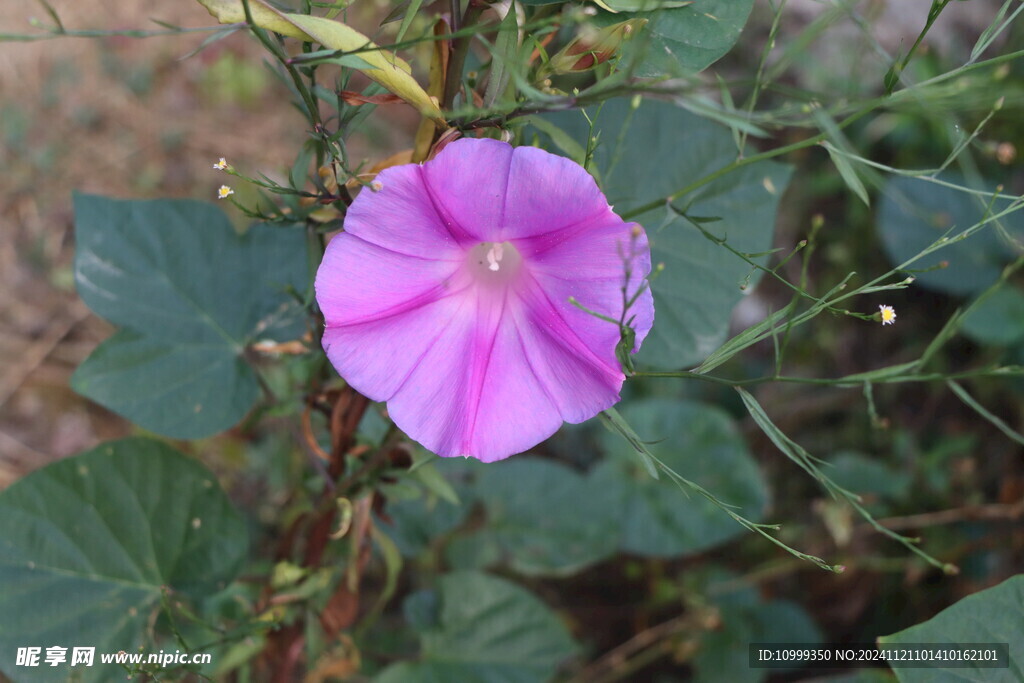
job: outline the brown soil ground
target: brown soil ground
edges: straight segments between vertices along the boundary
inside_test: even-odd
[[[72,191],[128,197],[212,197],[224,178],[210,166],[222,155],[252,176],[259,172],[276,175],[290,164],[305,135],[303,119],[287,105],[287,91],[262,67],[263,49],[249,37],[237,33],[196,55],[182,59],[201,44],[206,32],[140,39],[113,37],[91,39],[66,37],[30,42],[0,42],[0,489],[30,470],[129,432],[131,425],[77,396],[67,385],[72,371],[112,329],[105,322],[91,315],[74,293]],[[190,27],[213,26],[213,19],[197,3],[116,3],[99,0],[55,0],[52,4],[68,30],[161,29],[152,19]],[[0,33],[37,34],[44,30],[30,24],[32,16],[48,25],[52,22],[40,4],[18,0],[0,0]]]

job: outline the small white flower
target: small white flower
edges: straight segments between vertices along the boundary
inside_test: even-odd
[[[219,170],[225,170],[228,165],[226,160],[224,157],[220,157],[217,163],[213,164],[213,168]]]
[[[880,305],[880,317],[883,325],[894,324],[895,320],[897,316],[893,307],[889,305]]]
[[[222,185],[218,190],[218,199],[223,199],[229,196],[234,194],[234,190],[226,185]]]

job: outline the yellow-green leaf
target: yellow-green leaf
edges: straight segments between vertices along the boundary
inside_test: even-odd
[[[367,76],[413,106],[425,116],[439,123],[444,124],[444,117],[438,105],[411,75],[411,68],[406,62],[390,52],[379,48],[366,36],[343,23],[321,17],[281,12],[261,0],[250,0],[249,7],[253,23],[258,27],[301,40],[320,43],[326,48],[348,52],[359,51],[359,56],[370,66],[362,69]],[[242,0],[198,0],[220,23],[237,23],[246,21],[245,9]]]

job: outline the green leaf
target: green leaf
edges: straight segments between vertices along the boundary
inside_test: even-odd
[[[715,570],[697,594],[704,595],[719,609],[719,626],[701,635],[699,648],[692,661],[696,674],[693,681],[702,682],[759,683],[780,670],[756,669],[749,666],[748,645],[753,642],[769,642],[819,644],[822,640],[822,635],[810,616],[797,604],[786,600],[763,600],[757,591],[741,578],[730,573]]]
[[[406,662],[388,667],[376,679],[378,683],[438,683],[444,681],[458,681],[462,683],[536,683],[550,679],[562,662],[576,653],[577,646],[558,617],[531,593],[507,581],[476,572],[457,572],[441,577],[436,592],[415,594],[407,600],[407,614],[414,602],[416,617],[414,625],[419,629],[422,641],[422,653],[418,662]]]
[[[22,478],[0,494],[0,618],[0,669],[15,681],[66,681],[71,673],[81,674],[84,680],[124,680],[124,671],[116,666],[27,668],[14,666],[17,647],[69,647],[88,646],[99,652],[133,651],[148,633],[164,587],[202,597],[223,588],[235,575],[247,552],[246,526],[208,470],[159,441],[135,438],[106,443],[86,453],[53,463]]]
[[[681,476],[703,486],[724,502],[742,508],[736,511],[756,521],[766,507],[767,491],[764,479],[730,417],[715,407],[697,402],[645,399],[622,407],[622,415],[648,443],[652,454]],[[604,500],[616,509],[622,528],[620,547],[623,551],[649,556],[668,557],[699,552],[742,533],[743,528],[708,500],[700,496],[686,495],[666,478],[654,481],[632,454],[626,452],[623,443],[615,434],[601,434],[603,448],[611,457],[590,474],[607,491]]]
[[[516,68],[519,49],[519,34],[517,20],[517,13],[514,6],[510,6],[504,18],[499,25],[498,32],[492,51],[492,60],[488,78],[488,82],[483,101],[485,107],[491,107],[504,96],[511,79],[511,71]]]
[[[924,180],[906,177],[894,177],[885,185],[877,220],[887,255],[895,266],[914,257],[943,236],[953,237],[983,220],[986,214],[985,203],[967,193]],[[923,271],[947,261],[948,267],[915,273],[918,283],[950,294],[965,295],[982,291],[999,278],[1003,265],[1010,260],[1011,248],[1002,242],[993,224],[989,224],[965,239],[938,250],[916,261],[908,267],[914,271]],[[1004,217],[1001,222],[1018,240],[1024,238],[1024,215],[1018,212]],[[943,180],[962,186],[966,184],[963,178],[954,174],[944,174]],[[1004,211],[1009,204],[1006,200],[994,202],[992,213]]]
[[[650,22],[640,34],[625,46],[624,65],[636,65],[635,75],[647,77],[678,75],[703,70],[723,56],[736,44],[753,6],[753,0],[697,0],[685,6],[641,12],[599,13],[594,22],[602,26],[634,18],[647,18]]]
[[[992,293],[976,307],[972,308],[964,317],[961,329],[966,336],[980,343],[1004,346],[1011,346],[1024,339],[1024,294],[1017,288],[1005,284]]]
[[[405,35],[422,4],[423,0],[411,0],[405,12],[397,34],[395,40],[398,43],[402,42]]]
[[[586,157],[585,137],[583,144],[554,124],[549,118],[538,115],[524,116],[522,120],[544,133],[558,149],[560,153],[581,165],[585,163]]]
[[[451,486],[438,471],[432,463],[426,463],[411,473],[412,477],[418,480],[429,492],[454,505],[460,504],[457,494]]]
[[[832,145],[826,143],[824,146],[828,152],[833,163],[839,172],[842,179],[847,186],[866,206],[870,206],[870,200],[866,189],[863,183],[847,157],[840,152]]]
[[[87,195],[75,196],[77,250],[75,264],[76,285],[83,300],[95,312],[122,329],[104,343],[77,369],[71,384],[76,391],[152,431],[176,438],[201,438],[233,426],[251,408],[259,393],[256,376],[242,358],[247,346],[258,339],[290,340],[303,334],[302,311],[287,293],[288,288],[305,291],[309,278],[305,242],[300,231],[258,223],[240,237],[220,210],[207,203],[183,200],[122,201]]]
[[[236,423],[250,408],[258,395],[258,383],[241,356],[214,345],[192,345],[172,346],[160,340],[128,330],[120,330],[99,346],[79,368],[72,378],[72,388],[92,400],[152,431],[177,438],[199,438],[222,430]]]
[[[852,153],[852,146],[838,125],[818,103],[811,103],[811,114],[827,139],[823,144],[830,157],[848,188],[857,195],[866,206],[870,206],[869,196],[857,170],[853,166],[849,157]],[[874,177],[865,165],[862,172]]]
[[[857,494],[872,497],[881,497],[894,501],[902,500],[907,494],[912,483],[910,475],[897,469],[882,461],[854,451],[840,451],[829,458],[828,462],[831,467],[825,469],[836,484]]]
[[[427,549],[433,540],[459,526],[465,519],[469,511],[468,505],[456,505],[439,498],[431,496],[424,496],[413,500],[389,501],[386,508],[386,512],[389,523],[382,524],[382,530],[394,541],[404,557],[416,557]]]
[[[374,618],[382,612],[396,591],[404,562],[400,550],[390,537],[381,531],[379,526],[374,525],[372,529],[373,538],[384,562],[386,572],[384,586],[368,614]],[[369,620],[369,616],[363,618],[363,623],[360,627],[365,629],[366,622]]]
[[[702,639],[700,650],[693,660],[693,666],[698,670],[693,683],[716,683],[723,680],[732,683],[759,683],[767,679],[769,673],[777,674],[780,670],[756,669],[749,667],[748,648],[750,642],[821,643],[821,635],[813,621],[798,603],[786,600],[774,600],[744,605],[723,607],[720,612],[721,626],[706,633]]]
[[[647,229],[654,263],[664,263],[665,269],[652,283],[656,314],[654,327],[637,357],[638,364],[667,369],[695,365],[719,347],[727,337],[732,309],[743,296],[742,284],[749,290],[759,280],[759,271],[705,236],[686,220],[659,208],[636,219]],[[594,127],[603,133],[595,158],[609,200],[620,214],[685,188],[735,161],[736,151],[729,131],[717,124],[662,102],[644,101],[632,115],[627,101],[617,100],[604,105]],[[771,249],[777,206],[791,175],[790,167],[772,162],[760,162],[735,170],[699,188],[676,202],[689,216],[720,218],[702,226],[743,253],[758,254]],[[584,142],[590,127],[577,111],[550,116],[555,123]]]
[[[487,523],[475,535],[477,539],[473,549],[479,560],[478,567],[500,559],[519,573],[538,575],[569,575],[610,556],[617,549],[620,526],[614,508],[607,504],[607,492],[595,482],[554,461],[528,456],[520,456],[479,469],[473,490],[475,498],[486,505]],[[463,555],[460,561],[464,567],[472,560]],[[462,551],[467,552],[468,546],[461,543]]]
[[[426,491],[454,505],[460,505],[460,500],[458,494],[436,466],[442,459],[415,443],[412,452],[413,463],[407,472],[426,489]]]
[[[1024,640],[1024,621],[1020,618],[1024,611],[1024,573],[1013,577],[998,585],[971,595],[954,604],[927,621],[891,635],[879,637],[879,644],[883,646],[898,646],[909,643],[1009,643],[1009,668],[983,668],[972,666],[954,668],[926,667],[893,669],[901,683],[949,683],[970,681],[1011,682],[1024,680],[1024,653],[1019,646]]]

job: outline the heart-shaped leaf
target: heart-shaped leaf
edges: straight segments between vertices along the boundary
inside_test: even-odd
[[[901,683],[948,683],[970,681],[1010,682],[1024,680],[1024,653],[1020,646],[1024,641],[1024,621],[1020,618],[1024,611],[1024,573],[1013,577],[996,586],[971,595],[954,604],[927,621],[891,635],[878,638],[880,646],[897,646],[910,643],[1008,643],[1009,666],[1005,668],[990,668],[991,661],[961,661],[962,666],[944,668],[941,661],[931,660],[928,667],[922,666],[925,662],[914,662],[915,667],[895,667],[894,671]]]
[[[884,187],[877,219],[885,249],[893,265],[898,265],[914,257],[944,236],[953,237],[985,219],[987,210],[985,199],[923,179],[897,176],[889,180]],[[909,266],[915,273],[919,284],[952,294],[963,295],[979,292],[997,281],[1003,267],[1012,258],[1013,248],[1003,242],[991,222],[962,241],[950,241],[949,245],[916,261]],[[1019,241],[1024,239],[1024,214],[1018,211],[1001,218],[1002,223],[1009,234]],[[968,186],[963,177],[950,173],[943,176],[944,180],[959,186]],[[1006,199],[992,203],[991,214],[1000,213],[1010,205]]]
[[[234,576],[247,552],[246,526],[208,470],[159,441],[137,438],[106,443],[88,452],[53,463],[22,478],[0,493],[0,656],[0,669],[14,681],[66,681],[73,675],[85,680],[124,680],[124,670],[120,666],[99,664],[99,653],[132,652],[142,641],[165,588],[201,597],[224,587]],[[67,647],[68,662],[59,666],[19,667],[15,659],[18,647]],[[95,647],[95,666],[70,666],[72,647]]]
[[[737,43],[753,6],[753,0],[695,0],[682,6],[673,7],[673,3],[660,3],[655,0],[632,0],[617,5],[611,2],[612,9],[629,10],[632,6],[659,7],[650,11],[603,12],[594,20],[602,26],[634,18],[645,18],[649,20],[647,27],[632,41],[625,46],[624,65],[636,65],[636,75],[656,77],[703,70],[723,56]]]
[[[462,681],[476,683],[536,683],[550,679],[559,665],[576,652],[577,647],[563,624],[549,608],[531,593],[507,581],[476,572],[457,572],[441,577],[436,591],[415,594],[406,601],[406,611],[422,638],[422,653],[419,661],[401,663],[387,668],[377,679],[378,683],[435,683],[441,681]]]
[[[258,224],[240,237],[220,210],[206,203],[184,200],[122,201],[87,195],[75,196],[76,242],[75,276],[79,294],[93,311],[123,329],[102,344],[77,370],[71,381],[76,391],[152,431],[176,438],[201,438],[231,427],[249,411],[259,394],[256,377],[243,358],[247,346],[259,339],[284,340],[302,335],[302,310],[288,294],[289,289],[305,292],[309,279],[304,236],[295,229]]]

